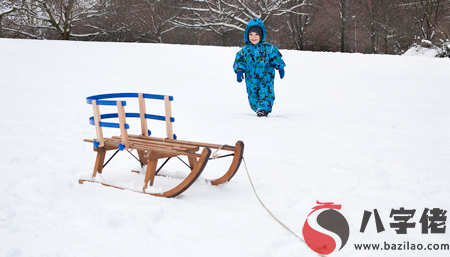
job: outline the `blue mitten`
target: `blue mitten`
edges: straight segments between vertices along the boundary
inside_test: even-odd
[[[280,69],[279,71],[280,79],[284,79],[283,78],[285,74],[285,70],[284,69]]]
[[[237,80],[239,83],[242,82],[243,78],[244,78],[243,71],[242,70],[238,70],[237,73]]]

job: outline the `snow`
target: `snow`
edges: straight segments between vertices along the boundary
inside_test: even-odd
[[[423,57],[434,58],[440,55],[440,49],[433,45],[431,41],[422,39],[421,42],[424,45],[429,47],[424,47],[420,45],[416,44],[415,44],[406,51],[403,55],[404,56],[410,56]]]
[[[341,212],[350,224],[350,237],[347,245],[332,256],[380,256],[380,251],[356,251],[353,243],[450,243],[448,228],[445,234],[421,234],[420,218],[425,207],[449,210],[450,124],[450,59],[295,51],[281,50],[287,66],[285,79],[275,81],[276,100],[273,113],[266,118],[258,118],[249,108],[244,84],[236,82],[231,66],[238,48],[150,44],[47,41],[0,39],[0,250],[1,256],[318,256],[312,250],[277,223],[260,204],[253,193],[244,165],[230,182],[220,186],[212,186],[204,180],[227,169],[227,160],[211,160],[199,181],[177,198],[165,199],[90,183],[78,184],[78,179],[91,175],[95,159],[91,144],[82,140],[95,138],[95,128],[87,123],[93,108],[84,101],[87,96],[107,93],[136,92],[173,95],[174,130],[179,139],[222,144],[233,144],[239,139],[245,143],[245,162],[259,196],[275,216],[300,237],[304,222],[317,200],[342,204]],[[138,188],[142,174],[129,172],[138,165],[130,155],[121,152],[105,169],[101,179],[125,183]],[[390,211],[401,207],[417,210],[411,221],[417,225],[405,235],[397,235],[390,225]],[[378,210],[386,231],[377,234],[374,219],[370,220],[364,234],[359,232],[364,211]],[[423,256],[425,252],[417,251],[383,251],[383,256]],[[164,124],[156,122],[148,124],[154,136],[164,136]],[[175,177],[183,176],[183,167],[175,164],[164,171]],[[432,251],[433,256],[448,256],[448,250]],[[149,108],[161,115],[159,102]],[[119,135],[116,130],[110,129],[104,135]]]

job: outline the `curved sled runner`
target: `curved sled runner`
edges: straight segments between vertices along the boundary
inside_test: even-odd
[[[121,189],[129,189],[97,178],[97,173],[102,173],[103,169],[116,154],[121,151],[126,151],[132,154],[130,150],[137,150],[139,158],[134,157],[140,162],[141,167],[147,166],[142,190],[130,189],[137,192],[163,197],[176,197],[189,188],[199,177],[205,168],[209,160],[230,156],[234,157],[226,173],[220,177],[208,181],[213,185],[223,184],[231,179],[239,168],[243,156],[244,144],[241,140],[233,146],[177,140],[173,133],[172,124],[175,120],[172,116],[170,102],[174,98],[170,96],[130,93],[114,94],[98,95],[87,97],[87,103],[93,105],[94,116],[90,118],[90,123],[96,127],[97,139],[85,139],[84,141],[93,143],[97,155],[92,176],[88,179],[80,179],[78,183],[92,182]],[[149,190],[148,186],[153,187],[155,181],[155,177],[162,168],[171,158],[175,157],[181,160],[178,156],[186,156],[189,162],[190,173],[172,188],[157,192]],[[151,132],[147,128],[147,119],[166,121],[167,138],[161,138],[150,136]],[[146,114],[145,99],[165,100],[165,116]],[[126,101],[103,100],[112,98],[139,98],[139,113],[125,113]],[[126,122],[126,118],[140,118],[142,134],[138,135],[130,135],[126,132],[130,127]],[[121,132],[120,136],[113,136],[109,138],[103,137],[102,127],[119,128]],[[117,106],[118,113],[100,114],[99,105]],[[214,155],[211,159],[211,149],[223,150],[233,152],[230,154],[218,157]],[[101,120],[118,117],[119,123],[104,122]],[[106,152],[116,150],[110,159],[105,163]],[[166,158],[165,162],[157,169],[158,160]]]

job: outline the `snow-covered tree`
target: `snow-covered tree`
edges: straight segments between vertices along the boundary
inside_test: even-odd
[[[101,16],[105,15],[104,9],[105,3],[103,0],[23,0],[21,7],[21,15],[16,16],[13,20],[13,25],[8,30],[14,32],[33,38],[55,38],[64,40],[68,40],[74,38],[81,38],[96,35],[100,33],[102,29],[89,25],[89,20]]]
[[[333,36],[330,40],[332,45],[338,45],[339,51],[344,52],[350,51],[350,46],[348,40],[350,29],[351,18],[354,11],[355,1],[345,0],[324,0],[322,6],[321,14],[327,21],[324,25],[330,34],[333,34]]]
[[[388,53],[389,51],[388,44],[395,44],[390,42],[390,41],[394,40],[397,35],[397,30],[395,26],[398,22],[400,9],[400,0],[358,0],[357,2],[355,19],[361,26],[362,30],[367,34],[370,39],[371,46],[374,53],[381,53],[379,52]]]
[[[146,42],[163,43],[163,35],[177,27],[169,21],[180,12],[176,7],[178,0],[105,0],[104,14],[89,20],[89,26],[92,30],[95,29],[103,32],[92,38],[94,40],[120,42]]]
[[[417,25],[421,34],[421,38],[427,40],[432,40],[436,33],[436,29],[441,21],[445,16],[445,11],[448,11],[449,0],[406,0],[404,6],[412,10],[412,14],[413,18]]]
[[[148,13],[148,21],[142,21],[145,26],[149,29],[151,35],[154,39],[151,40],[154,42],[163,43],[162,36],[165,34],[178,27],[172,21],[178,16],[180,12],[173,3],[175,1],[163,0],[145,0],[146,5],[146,9]]]
[[[138,41],[148,42],[163,43],[163,36],[177,27],[172,21],[180,12],[177,7],[179,1],[169,0],[139,0],[140,2],[132,7],[132,11],[133,15],[131,24],[133,24],[135,30],[135,34],[139,36]]]
[[[318,11],[320,7],[320,0],[310,0],[306,1],[300,0],[294,0],[289,3],[291,7],[297,6],[300,4],[305,3],[298,7],[298,12],[290,12],[288,15],[284,15],[284,19],[287,26],[290,38],[293,40],[296,49],[303,50],[306,43],[306,34],[308,26],[310,25]]]
[[[260,0],[256,1],[244,0],[189,0],[184,2],[184,5],[180,7],[184,12],[173,22],[177,25],[192,28],[196,28],[202,30],[212,31],[222,36],[226,36],[226,32],[234,30],[244,31],[249,20],[254,17],[259,17],[265,24],[273,17],[287,15],[308,15],[302,12],[302,7],[309,5],[310,0]],[[273,28],[270,26],[267,27],[275,31],[279,28]]]
[[[14,0],[1,0],[0,3],[0,38],[4,37],[3,36],[3,29],[2,23],[3,17],[5,17],[12,14],[12,13],[16,12],[21,9],[21,5],[20,1]]]
[[[337,6],[337,9],[339,13],[339,31],[340,47],[340,51],[343,52],[347,51],[348,46],[347,39],[348,24],[350,20],[351,14],[350,1],[348,0],[335,0],[334,4]]]

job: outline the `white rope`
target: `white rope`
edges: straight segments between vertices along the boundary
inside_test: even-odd
[[[224,145],[221,145],[212,155],[212,159],[216,159],[219,158],[218,151],[221,150]]]
[[[241,159],[243,159],[247,174],[253,190],[255,195],[256,196],[258,200],[261,204],[274,219],[282,226],[296,237],[302,241],[302,242],[306,242],[305,241],[291,230],[279,220],[275,217],[272,213],[264,204],[259,197],[252,182],[251,178],[249,174],[248,170],[244,157]]]
[[[274,215],[264,204],[259,197],[256,191],[253,183],[250,176],[246,163],[244,157],[242,157],[247,174],[252,187],[254,193],[260,203],[273,218],[282,226],[287,230],[301,241],[301,242],[306,244],[306,242],[300,237],[296,234],[284,224],[274,216]],[[320,256],[324,256],[325,255],[317,254]]]

